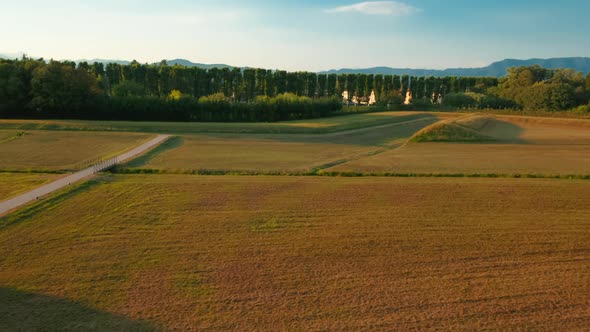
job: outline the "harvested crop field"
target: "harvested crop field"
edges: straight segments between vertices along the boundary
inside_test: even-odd
[[[380,112],[330,117],[326,118],[268,123],[209,123],[187,122],[141,122],[107,121],[55,120],[6,120],[0,119],[0,129],[17,130],[95,131],[136,132],[145,132],[183,134],[206,133],[279,133],[283,134],[318,133],[330,133],[408,121],[422,118],[435,117],[457,117],[459,113],[421,112],[399,112]]]
[[[193,170],[198,169],[253,171],[307,171],[314,167],[357,154],[367,154],[375,148],[352,145],[324,144],[325,143],[311,144],[279,141],[261,138],[229,138],[205,136],[188,136],[178,139],[178,146],[146,158],[141,158],[128,165],[132,167],[169,170]]]
[[[100,158],[108,158],[130,149],[150,139],[152,135],[146,134],[124,133],[88,132],[42,131],[25,131],[22,135],[13,140],[0,142],[0,169],[5,170],[69,170],[78,169],[93,160]]]
[[[105,326],[105,320],[126,326],[135,322],[159,329],[320,330],[346,329],[419,330],[433,329],[582,330],[590,325],[590,219],[590,185],[585,181],[514,179],[446,179],[189,176],[184,175],[108,176],[83,188],[66,200],[56,199],[51,209],[34,213],[25,211],[0,220],[0,284],[11,297],[17,292],[66,301],[102,314],[86,314],[86,324]],[[23,306],[15,300],[0,307],[0,326],[14,326],[14,317],[22,317]],[[65,305],[47,300],[45,328],[59,327],[59,314]]]
[[[185,135],[173,140],[146,156],[128,164],[127,167],[175,171],[204,169],[211,170],[278,172],[299,172],[308,171],[333,163],[366,156],[385,147],[399,146],[417,130],[439,120],[435,117],[428,117],[398,124],[390,124],[373,128],[321,135]]]
[[[16,196],[57,179],[63,175],[59,174],[35,173],[4,173],[0,172],[0,201],[6,199]]]
[[[582,120],[535,118],[491,117],[472,116],[452,123],[449,128],[466,128],[466,131],[440,131],[440,123],[427,128],[417,134],[425,143],[410,143],[398,149],[348,162],[328,169],[328,171],[382,173],[469,174],[496,174],[503,175],[516,174],[561,175],[590,175],[590,121]],[[475,139],[473,143],[464,143],[470,139]],[[430,128],[437,129],[432,132],[425,132]],[[459,140],[455,143],[451,138]]]
[[[407,145],[399,149],[345,163],[328,169],[327,171],[379,173],[391,172],[398,173],[449,174],[499,174],[503,175],[518,174],[558,175],[590,175],[590,145],[567,145],[563,146],[522,144],[471,144],[449,143],[419,143]]]
[[[525,117],[498,116],[497,120],[498,125],[483,129],[482,133],[491,135],[500,138],[505,137],[509,139],[515,136],[522,142],[533,144],[558,145],[590,145],[590,120],[572,119],[539,118]]]

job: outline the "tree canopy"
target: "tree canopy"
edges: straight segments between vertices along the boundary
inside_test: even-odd
[[[186,121],[271,121],[322,116],[342,107],[342,102],[367,100],[373,94],[378,104],[401,107],[407,92],[411,91],[415,107],[435,107],[442,99],[448,107],[473,108],[518,108],[560,111],[588,104],[590,88],[590,77],[568,69],[549,70],[536,66],[511,68],[507,76],[501,79],[482,77],[417,77],[390,75],[344,74],[340,75],[247,68],[217,68],[205,69],[196,67],[170,66],[164,61],[158,64],[140,64],[136,60],[128,65],[48,61],[24,58],[20,60],[0,60],[0,115],[15,117],[42,117],[115,119],[172,119]],[[278,111],[278,106],[289,111]],[[346,90],[347,101],[342,99]]]

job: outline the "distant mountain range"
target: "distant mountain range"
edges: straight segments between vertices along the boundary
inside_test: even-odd
[[[122,65],[128,65],[132,62],[131,61],[121,60],[98,59],[81,59],[74,61],[78,63],[84,62],[91,63],[101,63],[105,64],[112,63]]]
[[[194,63],[188,60],[184,59],[175,59],[173,60],[169,60],[167,61],[168,65],[172,66],[173,65],[180,65],[188,67],[197,67],[206,69],[215,68],[232,68],[234,67],[229,65],[223,64],[210,64]]]
[[[196,67],[205,69],[218,68],[232,68],[234,67],[229,65],[223,64],[211,64],[195,63],[185,59],[175,59],[171,60],[167,60],[167,64],[170,66],[179,65],[189,67]],[[108,64],[109,63],[114,63],[122,65],[127,65],[131,63],[131,61],[121,60],[96,59],[95,59],[83,59],[75,61],[77,62],[100,63]]]
[[[178,65],[189,67],[197,67],[205,69],[218,68],[232,68],[234,67],[229,65],[223,64],[211,64],[195,63],[185,59],[175,59],[166,61],[169,66]],[[95,63],[102,63],[104,64],[113,63],[121,65],[130,65],[131,61],[124,60],[104,59],[100,59],[96,58],[94,59],[84,59],[74,60],[78,63],[82,62]],[[21,58],[25,53],[11,53],[7,54],[0,54],[0,59],[16,59]],[[37,58],[36,56],[31,58]]]
[[[507,59],[493,63],[487,67],[477,68],[454,68],[442,70],[416,69],[382,67],[378,67],[363,69],[343,69],[326,71],[321,73],[334,74],[372,74],[395,75],[426,76],[444,77],[445,76],[464,76],[477,77],[481,76],[490,77],[504,77],[507,73],[507,69],[512,67],[538,65],[542,67],[550,69],[565,68],[573,69],[588,75],[590,71],[590,57],[572,57],[568,58],[532,59],[527,60]]]
[[[377,67],[361,69],[338,69],[320,72],[322,74],[372,74],[395,75],[426,76],[431,76],[440,77],[449,76],[476,77],[480,76],[491,77],[502,77],[506,75],[508,68],[518,66],[540,65],[542,67],[550,69],[565,68],[573,69],[586,74],[590,73],[590,57],[565,57],[563,58],[539,59],[520,60],[514,59],[507,59],[493,63],[487,67],[475,68],[453,68],[442,70],[381,67]],[[211,64],[195,63],[185,59],[167,60],[168,65],[180,65],[188,67],[196,67],[205,69],[216,68],[234,68],[234,66],[223,64]],[[115,63],[123,65],[127,65],[132,62],[124,60],[92,59],[82,59],[75,62],[104,63]],[[0,58],[11,59],[22,57],[22,52],[18,54],[10,54],[4,55],[0,54]]]

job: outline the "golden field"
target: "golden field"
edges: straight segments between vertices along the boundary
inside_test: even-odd
[[[152,135],[147,134],[125,133],[90,132],[42,131],[23,131],[23,135],[13,140],[0,142],[0,170],[75,170],[88,165],[88,163],[99,158],[109,158],[131,149],[150,139]],[[3,135],[13,135],[14,131],[9,131],[5,134],[0,129],[0,140]]]
[[[322,135],[290,134],[278,135],[224,134],[212,135],[184,135],[174,139],[157,151],[130,163],[126,167],[176,171],[197,170],[201,169],[235,171],[282,172],[304,172],[336,162],[342,162],[366,156],[376,151],[401,145],[417,130],[441,119],[436,117],[426,117],[401,123],[381,125],[376,128],[362,129]]]
[[[178,135],[113,172],[180,173],[131,175],[105,173],[46,198],[0,219],[0,330],[96,330],[100,331],[173,330],[529,330],[585,330],[590,321],[590,181],[580,179],[590,177],[590,124],[588,120],[416,112],[388,112],[354,115],[315,120],[248,124],[0,120],[0,170],[44,170],[48,173],[0,173],[0,199],[6,199],[63,176],[55,173],[73,171],[93,159],[110,157],[141,144],[160,131]],[[494,178],[507,175],[570,175],[577,180]],[[190,176],[185,173],[211,174],[281,174],[276,176]],[[382,173],[394,173],[402,177],[378,177]],[[453,177],[480,174],[483,178]]]
[[[590,185],[585,181],[514,179],[445,179],[192,176],[182,175],[111,175],[40,204],[51,208],[31,208],[0,220],[0,283],[5,299],[0,301],[0,325],[10,327],[25,323],[15,320],[30,309],[25,303],[45,303],[41,311],[43,328],[62,327],[74,321],[80,327],[108,327],[112,329],[307,330],[370,329],[381,330],[475,330],[490,329],[517,330],[582,330],[590,325],[590,241]],[[34,328],[36,320],[28,320],[25,327]],[[72,315],[64,322],[63,311]]]
[[[402,173],[449,174],[528,174],[551,175],[590,175],[590,146],[555,146],[504,144],[469,144],[447,143],[418,143],[408,145],[397,150],[352,161],[348,163],[329,168],[327,171],[381,173],[389,172]]]
[[[553,175],[590,175],[590,121],[573,119],[557,119],[499,116],[491,118],[474,116],[454,122],[470,131],[488,138],[485,142],[455,142],[442,136],[434,137],[434,142],[418,143],[411,142],[397,149],[353,161],[331,168],[327,171],[381,173],[389,172],[398,173],[454,174],[528,174]]]

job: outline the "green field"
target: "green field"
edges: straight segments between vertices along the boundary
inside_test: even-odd
[[[160,329],[316,330],[377,328],[385,330],[424,330],[439,327],[450,330],[497,329],[528,330],[581,330],[588,326],[589,247],[590,186],[584,181],[489,179],[438,179],[251,177],[208,177],[176,175],[117,176],[106,177],[65,200],[57,199],[48,210],[31,214],[24,212],[1,220],[6,226],[0,232],[0,285],[14,297],[37,296],[66,300],[102,313],[91,315],[74,308],[72,321],[84,321],[89,326],[144,324]],[[14,319],[30,309],[13,299],[0,308],[11,315],[0,315],[1,326],[16,326]],[[44,327],[62,326],[62,306],[46,301]]]
[[[329,133],[401,122],[428,117],[457,116],[455,113],[409,112],[378,112],[374,113],[357,114],[309,120],[293,121],[270,123],[196,123],[184,122],[180,123],[162,122],[130,122],[59,120],[0,120],[0,129],[21,130],[58,130],[81,131],[113,131],[167,133],[179,134],[204,133]]]
[[[92,160],[113,157],[148,140],[153,136],[149,134],[125,133],[83,132],[69,132],[26,130],[23,135],[15,139],[2,142],[0,139],[0,170],[46,170],[57,171],[78,169]],[[0,131],[0,137],[14,135],[14,131]]]

